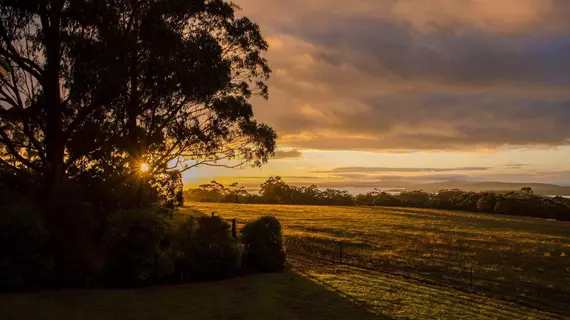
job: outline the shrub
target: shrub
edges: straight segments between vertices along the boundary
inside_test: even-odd
[[[493,212],[497,202],[496,198],[494,194],[485,194],[481,196],[477,202],[477,211],[482,212]]]
[[[535,205],[530,208],[532,210],[532,214],[543,218],[550,219],[565,220],[565,215],[567,212],[564,207],[552,202],[553,203],[543,203]]]
[[[31,176],[27,174],[4,169],[5,168],[0,167],[0,206],[9,203],[13,203],[15,199],[20,199],[37,193],[38,188]]]
[[[376,191],[371,191],[365,194],[359,194],[355,199],[356,203],[360,205],[377,206],[400,206],[405,205],[398,197],[390,194],[386,192],[382,192],[375,190]]]
[[[249,269],[265,272],[270,272],[281,271],[284,269],[285,257],[285,252],[283,248],[282,233],[281,226],[279,222],[275,217],[265,216],[245,225],[241,231],[241,238],[244,248],[244,266]]]
[[[375,198],[378,192],[369,192],[365,194],[360,194],[356,196],[356,203],[360,205],[371,206],[375,205]]]
[[[437,198],[442,201],[445,202],[451,202],[453,198],[454,198],[466,192],[463,191],[458,189],[453,189],[449,190],[447,189],[443,189],[445,190],[440,190],[437,194]]]
[[[241,252],[236,242],[232,237],[230,231],[230,225],[217,216],[205,217],[191,218],[178,226],[172,245],[176,270],[177,274],[183,279],[198,280],[210,280],[227,278],[236,274],[240,265]]]
[[[401,201],[395,197],[385,192],[381,192],[377,194],[377,195],[374,199],[374,204],[378,206],[398,206],[403,205]]]
[[[416,190],[412,191],[403,191],[396,197],[401,201],[403,205],[407,206],[416,207],[416,206],[429,208],[430,206],[431,195],[423,190]]]
[[[473,192],[467,192],[462,196],[457,205],[458,209],[462,210],[466,210],[470,211],[475,212],[478,210],[478,200],[480,199],[481,195],[477,193]]]
[[[107,248],[107,262],[105,268],[105,276],[107,280],[114,284],[131,286],[164,279],[174,271],[169,256],[161,245],[164,241],[166,225],[160,215],[155,210],[146,208],[123,211],[119,211],[112,214],[108,222],[109,226],[105,241]]]
[[[505,198],[498,200],[495,206],[494,211],[495,213],[509,215],[520,215],[521,211],[521,206],[519,202],[515,199]]]
[[[35,287],[52,282],[54,273],[54,266],[52,257],[47,248],[49,236],[42,223],[39,209],[30,203],[23,203],[19,202],[0,207],[0,289],[16,289],[26,287]]]
[[[71,286],[75,286],[84,285],[86,280],[90,276],[89,256],[93,249],[95,234],[99,231],[99,239],[103,230],[97,230],[98,224],[97,212],[91,203],[84,201],[74,192],[66,190],[65,196],[52,201],[45,205],[45,225],[51,235],[50,242],[53,249],[55,264],[56,279],[60,285]]]

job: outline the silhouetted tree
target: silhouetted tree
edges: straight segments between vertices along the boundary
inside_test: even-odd
[[[292,203],[291,192],[291,187],[284,182],[281,177],[271,177],[262,184],[259,192],[261,196],[262,200],[268,203],[287,204]]]
[[[487,193],[480,195],[480,196],[477,202],[477,211],[484,212],[493,212],[496,205],[497,200],[496,199],[496,195],[492,193]]]
[[[239,165],[246,163],[259,166],[274,152],[276,135],[272,129],[255,121],[249,99],[255,95],[267,98],[266,80],[271,70],[261,55],[267,48],[257,25],[246,18],[235,17],[236,6],[224,0],[100,0],[0,0],[0,57],[3,61],[0,82],[0,172],[9,182],[0,181],[0,187],[31,180],[30,185],[38,185],[46,204],[41,207],[47,213],[42,217],[51,236],[50,243],[55,251],[57,277],[71,277],[76,284],[84,274],[84,252],[89,252],[100,239],[108,219],[108,213],[118,208],[122,210],[157,201],[170,204],[180,199],[182,172],[198,165]]]
[[[68,178],[72,179],[86,172],[106,184],[124,182],[126,176],[136,174],[142,162],[149,164],[148,180],[174,169],[183,171],[200,164],[220,165],[219,160],[230,159],[260,165],[274,152],[275,133],[270,128],[255,121],[248,99],[255,94],[267,97],[267,88],[263,81],[268,77],[270,70],[260,53],[268,48],[256,24],[245,18],[235,18],[235,5],[224,1],[191,1],[157,0],[125,1],[8,0],[0,2],[0,56],[11,66],[8,74],[0,83],[0,164],[17,171],[28,170],[41,178],[48,192],[56,192]],[[184,160],[193,160],[190,164],[183,166]]]

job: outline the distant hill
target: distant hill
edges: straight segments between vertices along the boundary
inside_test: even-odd
[[[460,180],[451,180],[442,182],[430,183],[413,183],[405,181],[374,181],[347,183],[345,182],[326,182],[317,185],[322,188],[335,188],[344,189],[348,188],[363,189],[370,188],[368,189],[378,188],[387,191],[401,191],[402,189],[411,190],[423,190],[429,192],[436,192],[445,189],[458,189],[477,192],[484,191],[504,192],[517,191],[524,187],[531,187],[536,195],[570,196],[570,186],[561,186],[553,184],[539,183],[519,183],[497,182],[476,182]]]
[[[551,184],[539,183],[517,183],[495,182],[480,182],[458,181],[445,181],[441,182],[424,184],[412,184],[404,188],[409,189],[421,189],[430,192],[435,192],[444,189],[459,189],[467,191],[492,191],[499,192],[518,191],[524,187],[531,187],[536,195],[551,195],[570,196],[570,187]]]
[[[570,186],[562,186],[553,184],[539,183],[519,183],[497,182],[476,182],[461,180],[454,180],[432,183],[415,183],[407,181],[397,180],[384,180],[382,181],[361,181],[351,182],[341,181],[316,183],[320,189],[330,188],[346,190],[355,195],[359,193],[365,193],[376,188],[386,191],[391,191],[398,192],[404,190],[423,190],[429,192],[436,192],[445,189],[460,189],[466,191],[472,191],[476,192],[485,191],[501,192],[518,191],[524,187],[531,187],[536,195],[566,196],[570,196]],[[249,192],[258,194],[260,183],[240,183]],[[291,185],[300,186],[308,186],[308,183],[291,183]]]

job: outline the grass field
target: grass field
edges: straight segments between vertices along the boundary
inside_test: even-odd
[[[570,223],[518,217],[435,210],[395,208],[292,206],[187,203],[174,218],[180,222],[188,216],[215,213],[227,219],[234,218],[243,223],[264,215],[275,215],[282,223],[288,246],[291,271],[279,274],[254,275],[224,281],[126,290],[64,290],[0,295],[0,319],[312,319],[570,319],[570,258]],[[347,262],[353,262],[350,257],[357,257],[356,262],[379,261],[388,268],[380,272],[331,261],[324,256],[296,254],[290,245],[300,240],[324,249],[336,240],[345,244]],[[473,291],[467,290],[465,273],[456,278],[446,276],[472,267],[474,271]],[[519,288],[523,285],[541,289],[539,296]]]
[[[291,272],[286,273],[257,275],[216,282],[198,283],[176,286],[154,287],[131,290],[75,290],[45,291],[36,293],[0,294],[0,320],[22,319],[44,320],[99,319],[135,320],[215,319],[312,319],[378,319],[374,315],[355,305],[335,292],[327,289],[310,279]]]
[[[460,313],[462,318],[538,318],[570,318],[570,223],[566,223],[530,218],[438,210],[398,208],[338,207],[188,203],[182,212],[186,214],[209,214],[213,212],[227,219],[235,218],[243,222],[264,215],[274,215],[282,222],[285,236],[306,239],[316,244],[332,239],[345,242],[345,250],[373,261],[387,262],[397,275],[413,275],[410,279],[350,267],[326,264],[314,269],[315,261],[309,261],[299,266],[321,283],[367,305],[371,310],[399,318],[456,318]],[[473,286],[475,293],[458,290],[467,285],[466,270],[473,268]],[[454,284],[450,288],[438,286],[439,283]],[[449,274],[464,275],[456,279],[450,279]]]

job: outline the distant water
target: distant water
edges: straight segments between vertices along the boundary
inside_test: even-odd
[[[557,197],[557,195],[543,195],[546,197]],[[570,200],[570,196],[567,196],[563,195],[559,197],[565,198],[569,198]]]
[[[331,188],[329,189],[343,190],[347,191],[351,194],[353,195],[364,194],[371,191],[375,191],[373,190],[376,189],[371,187],[339,187],[337,188]],[[391,194],[396,194],[404,190],[404,188],[387,187],[384,187],[380,188],[375,188],[379,190]],[[329,188],[324,188],[320,187],[318,188],[322,191],[323,191]]]
[[[319,190],[323,191],[327,189],[344,190],[348,192],[353,195],[364,194],[371,191],[374,191],[375,188],[372,187],[329,187],[331,188],[323,187],[319,187]],[[386,192],[390,194],[397,194],[405,189],[404,188],[388,187],[383,187],[381,188],[376,188],[381,191]],[[256,194],[259,192],[260,188],[245,188],[248,192]]]

